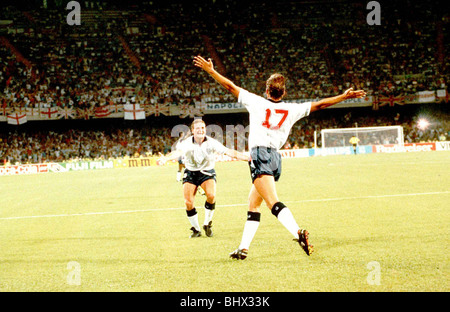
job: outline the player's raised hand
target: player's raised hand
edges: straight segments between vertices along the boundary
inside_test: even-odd
[[[214,68],[211,58],[208,58],[208,60],[205,59],[199,55],[199,56],[194,57],[194,59],[193,61],[195,66],[199,67],[207,72],[209,72],[213,70]]]
[[[354,91],[353,88],[348,88],[344,93],[344,95],[345,99],[358,98],[362,98],[366,96],[366,92],[363,90],[358,90]]]

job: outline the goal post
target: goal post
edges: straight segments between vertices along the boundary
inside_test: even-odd
[[[370,145],[393,144],[397,144],[403,147],[404,141],[403,130],[403,126],[381,126],[377,127],[362,127],[346,128],[324,129],[321,130],[321,148],[336,147],[341,147],[352,146],[350,139],[355,135],[359,140],[358,145]]]

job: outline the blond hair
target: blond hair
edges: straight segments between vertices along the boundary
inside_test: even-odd
[[[191,125],[191,130],[193,130],[195,125],[195,124],[200,123],[202,123],[206,125],[204,121],[203,122],[202,118],[195,118]]]

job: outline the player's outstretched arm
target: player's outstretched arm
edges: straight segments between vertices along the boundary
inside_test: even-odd
[[[362,98],[366,96],[366,92],[364,90],[360,90],[354,91],[353,88],[348,88],[343,94],[333,97],[326,98],[316,102],[312,102],[311,107],[311,112],[325,108],[336,104],[348,99],[355,98]]]
[[[232,149],[228,149],[225,153],[226,155],[239,160],[245,161],[249,161],[249,156],[245,154]]]
[[[239,97],[239,93],[241,88],[237,86],[231,81],[227,78],[223,76],[215,70],[211,59],[206,60],[202,57],[201,56],[197,56],[195,57],[194,58],[194,65],[202,69],[206,72],[211,76],[220,84],[226,89],[231,92],[234,96],[238,98]]]
[[[165,156],[161,153],[159,153],[160,157],[158,160],[158,163],[162,165],[163,165],[168,161],[173,160],[178,158],[182,155],[182,151],[180,150],[175,150],[177,151],[172,152]]]

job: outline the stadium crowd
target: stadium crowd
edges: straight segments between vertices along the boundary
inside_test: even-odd
[[[150,103],[225,102],[234,100],[231,96],[194,69],[191,63],[192,57],[197,54],[210,55],[221,71],[248,90],[263,93],[265,77],[276,71],[288,73],[289,99],[318,98],[334,95],[351,86],[366,90],[368,94],[408,94],[424,90],[447,89],[448,77],[447,39],[448,15],[444,14],[439,2],[407,2],[407,6],[383,2],[383,22],[376,26],[367,25],[366,15],[369,11],[361,3],[349,2],[269,2],[252,1],[244,10],[237,1],[215,2],[199,1],[188,4],[169,0],[166,4],[148,2],[122,9],[96,4],[82,10],[81,26],[66,25],[66,8],[31,9],[23,12],[21,8],[10,6],[0,12],[0,19],[14,20],[13,29],[23,29],[4,34],[0,48],[0,104],[11,107],[62,106],[88,107],[101,106],[111,102],[125,102],[124,94],[112,95],[112,88],[136,87],[137,101]]]
[[[246,89],[263,94],[265,78],[275,71],[284,73],[288,78],[288,100],[326,97],[336,95],[350,86],[366,90],[369,95],[410,94],[425,90],[448,89],[449,74],[448,67],[448,15],[441,8],[441,2],[413,1],[399,6],[394,1],[383,4],[381,25],[367,25],[365,4],[351,1],[325,2],[251,1],[244,8],[238,0],[228,1],[184,1],[144,2],[118,8],[107,2],[85,2],[87,6],[82,8],[81,25],[68,25],[66,19],[68,12],[64,6],[41,6],[25,8],[12,5],[0,10],[0,20],[13,20],[13,25],[0,26],[0,108],[35,107],[97,107],[112,103],[124,103],[128,100],[125,88],[133,88],[136,103],[191,103],[230,102],[235,100],[218,85],[193,67],[192,56],[199,54],[211,56],[219,70]],[[144,155],[168,151],[176,138],[171,138],[169,127],[120,128],[106,130],[12,131],[0,133],[0,159],[13,163],[60,161],[81,158],[105,159],[124,156]],[[353,117],[345,114],[324,118],[312,116],[295,126],[287,147],[312,147],[314,130],[351,126],[376,126],[402,124],[405,130],[405,139],[412,142],[438,140],[448,135],[449,127],[446,115],[427,130],[417,129],[414,115],[402,114],[401,120],[375,115]],[[247,121],[243,117],[241,124],[246,125]]]

